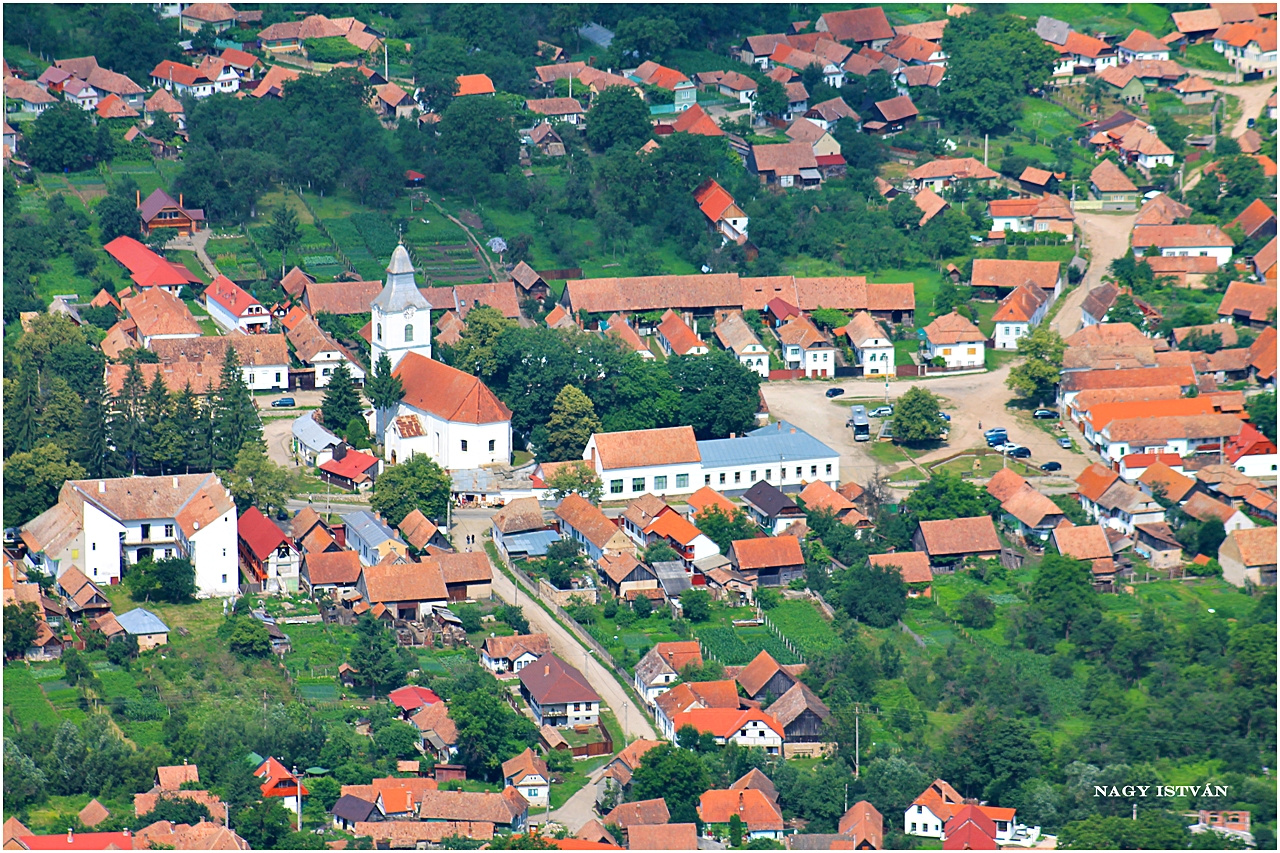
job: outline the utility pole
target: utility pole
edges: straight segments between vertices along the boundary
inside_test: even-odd
[[[988,165],[989,147],[989,133],[984,133],[984,158],[983,163],[984,167]]]
[[[858,779],[860,774],[860,705],[855,704],[855,779]],[[846,800],[847,798],[847,786],[846,788]]]

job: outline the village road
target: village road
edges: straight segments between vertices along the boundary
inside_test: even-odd
[[[1058,310],[1050,327],[1065,338],[1081,328],[1081,306],[1089,291],[1101,285],[1102,279],[1112,261],[1130,251],[1130,237],[1138,211],[1128,214],[1079,211],[1075,215],[1082,232],[1083,245],[1091,251],[1091,261],[1083,279],[1079,285],[1063,297],[1063,304]]]

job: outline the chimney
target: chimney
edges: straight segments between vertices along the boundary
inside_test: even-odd
[[[173,480],[173,486],[176,490],[179,486],[178,477],[174,475]],[[184,764],[187,762],[184,758]]]
[[[544,664],[544,677],[549,677],[550,669],[549,664]]]
[[[179,208],[183,207],[183,195],[180,191],[179,204]]]
[[[790,434],[795,434],[796,432],[796,428],[794,427],[793,426],[790,430]]]
[[[199,526],[200,526],[198,521],[193,521],[193,529],[197,531],[199,530]]]
[[[739,793],[739,811],[744,813],[745,809],[745,794],[742,790]]]
[[[136,207],[140,209],[140,190],[136,190]]]
[[[98,492],[101,494],[106,492],[106,487],[105,480],[100,480],[98,484]]]
[[[184,757],[183,762],[184,766],[188,766],[188,759]],[[175,477],[175,487],[177,482]]]
[[[131,830],[126,827],[127,828],[123,829],[123,833],[126,837],[130,837],[131,835]]]
[[[74,843],[74,837],[72,828],[69,827],[67,831],[67,843],[70,844]]]
[[[729,436],[730,440],[736,438],[736,432],[731,432]]]

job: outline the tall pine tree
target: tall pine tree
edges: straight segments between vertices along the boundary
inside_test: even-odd
[[[18,378],[16,405],[7,419],[4,440],[6,456],[16,452],[26,452],[31,450],[36,443],[38,432],[38,406],[39,400],[38,377],[36,369],[29,364],[23,366]]]
[[[109,426],[109,400],[103,379],[100,375],[85,397],[83,413],[77,436],[77,447],[76,460],[85,468],[88,478],[99,478],[114,476],[118,473],[113,464]]]
[[[389,357],[384,352],[375,364],[374,369],[366,380],[365,389],[366,395],[376,411],[376,431],[375,442],[380,441],[385,428],[387,414],[404,398],[404,390],[400,378],[393,375]]]
[[[351,420],[360,416],[362,408],[360,397],[354,386],[350,372],[346,364],[342,361],[332,372],[321,407],[324,423],[329,429],[340,433],[345,431]]]
[[[213,410],[212,465],[216,470],[225,470],[234,466],[241,447],[248,441],[261,441],[261,423],[249,390],[242,376],[240,360],[235,348],[228,346]]]
[[[115,408],[116,414],[112,426],[112,433],[116,441],[117,449],[124,454],[126,471],[131,474],[137,474],[140,446],[145,440],[145,428],[143,422],[145,400],[147,389],[145,378],[137,362],[130,366],[126,374],[120,390],[115,399]]]
[[[170,443],[163,453],[164,463],[172,470],[182,469],[186,474],[194,470],[205,470],[197,465],[200,455],[197,451],[203,440],[200,434],[200,427],[202,420],[202,411],[198,398],[192,390],[189,383],[173,398],[173,411],[168,423],[171,433],[167,439]]]
[[[166,471],[165,444],[169,442],[172,426],[170,422],[172,403],[160,372],[158,370],[143,402],[143,427],[145,439],[140,448],[140,464],[146,473],[163,475]]]

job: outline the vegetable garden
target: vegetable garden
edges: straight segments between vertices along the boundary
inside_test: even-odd
[[[696,634],[703,646],[705,654],[727,666],[747,665],[762,651],[767,651],[781,664],[801,663],[799,659],[766,627],[737,628],[718,626],[697,629]]]

